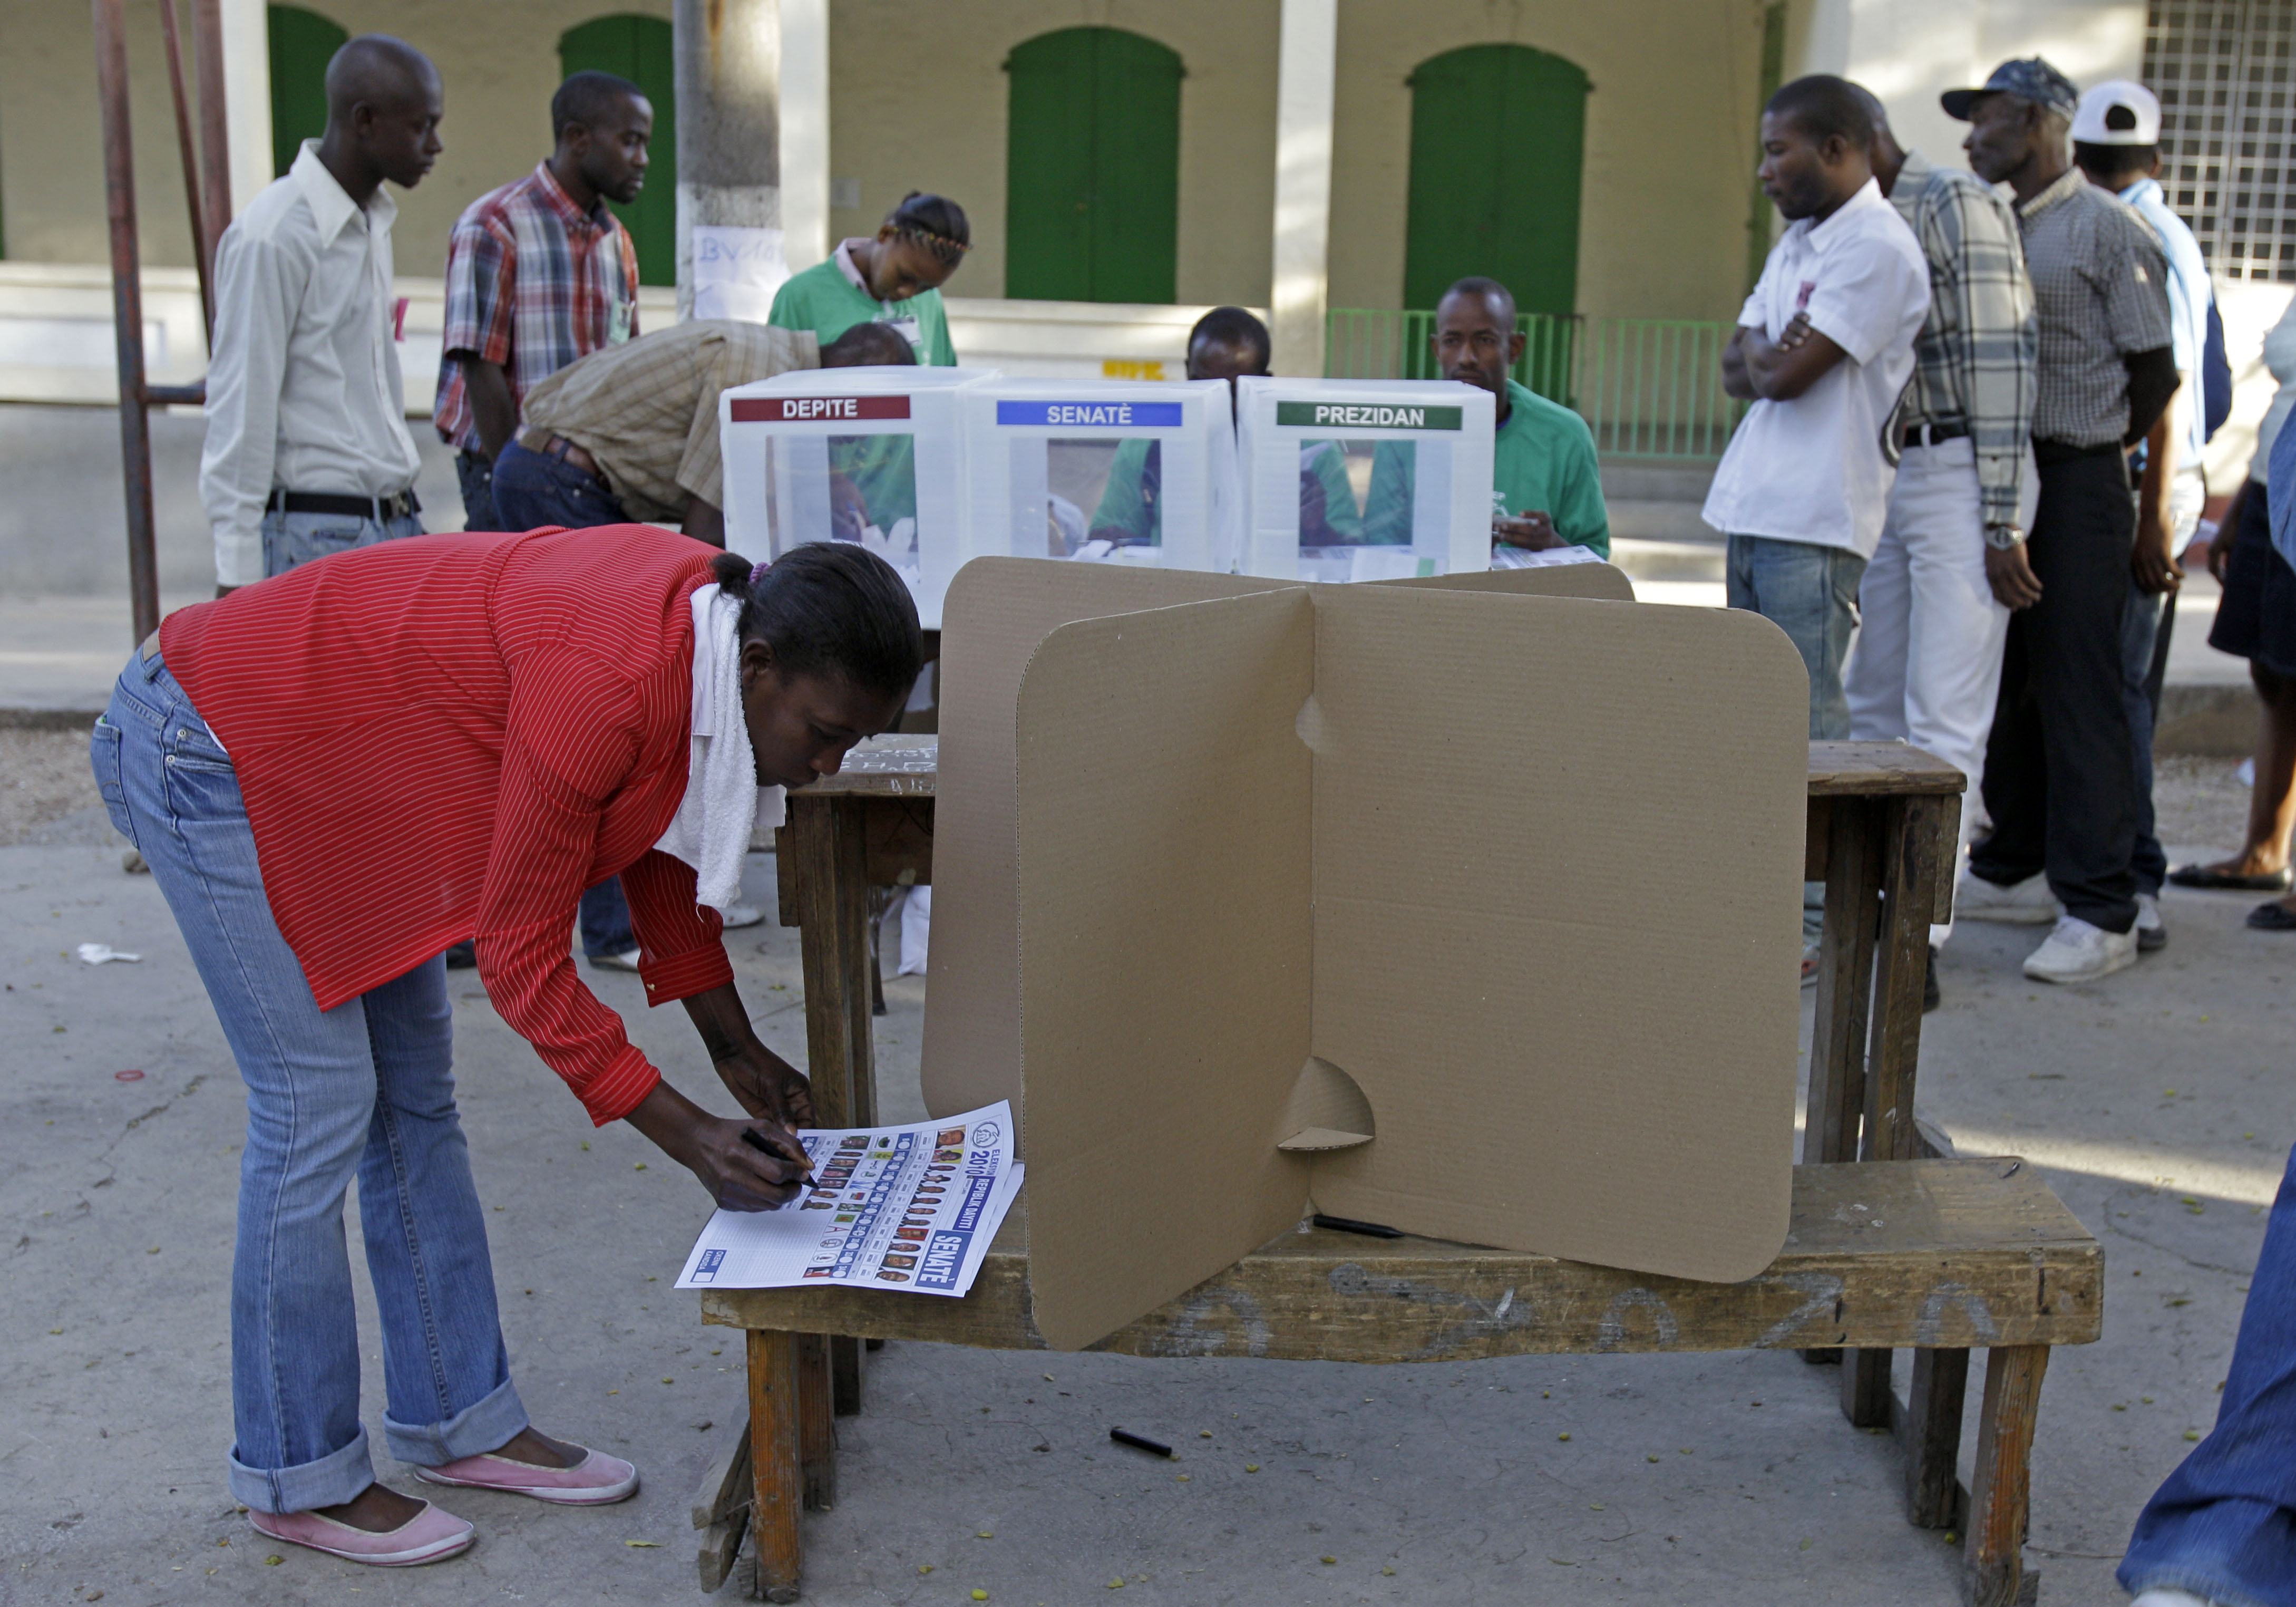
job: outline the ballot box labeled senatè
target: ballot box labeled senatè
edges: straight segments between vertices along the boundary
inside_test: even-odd
[[[1488,391],[1455,381],[1363,382],[1250,377],[1239,380],[1236,406],[1242,512],[1239,570],[1276,579],[1341,582],[1409,578],[1486,569],[1491,548],[1495,402]]]
[[[970,386],[995,378],[994,370],[892,366],[796,371],[725,391],[719,402],[727,547],[759,562],[778,556],[802,541],[842,540],[858,543],[890,562],[910,588],[925,629],[939,629],[942,597],[963,557],[963,446],[955,399]]]
[[[1010,556],[1197,570],[1231,571],[1235,564],[1234,468],[1228,388],[1224,382],[1109,382],[1001,379],[966,388],[961,398],[968,481],[968,556]]]

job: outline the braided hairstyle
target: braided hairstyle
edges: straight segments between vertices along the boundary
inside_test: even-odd
[[[785,677],[807,675],[839,679],[861,690],[887,696],[907,694],[925,663],[920,625],[912,596],[893,567],[858,546],[844,542],[805,542],[767,565],[755,565],[736,553],[722,554],[712,565],[724,594],[742,601],[737,629],[741,640],[763,639],[773,650],[775,664]]]
[[[885,219],[884,227],[892,231],[897,237],[918,243],[939,260],[953,268],[972,248],[968,218],[961,207],[955,202],[940,195],[914,191],[909,193]]]

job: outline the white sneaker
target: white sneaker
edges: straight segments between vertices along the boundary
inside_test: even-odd
[[[2146,1589],[2130,1603],[2130,1607],[2218,1607],[2210,1600],[2177,1587],[2155,1586]]]
[[[1956,918],[2009,924],[2043,925],[2056,921],[2062,910],[2048,885],[2045,875],[2037,874],[2019,883],[2005,886],[1964,871],[1958,879],[1954,913]]]
[[[2036,981],[2066,984],[2095,980],[2134,965],[2138,952],[2135,933],[2112,934],[2078,917],[2061,916],[2049,937],[2023,962],[2023,974]]]
[[[2136,894],[2137,911],[2134,930],[2140,953],[2154,952],[2167,946],[2169,939],[2162,919],[2157,894],[2140,892]]]
[[[725,929],[736,929],[752,927],[761,924],[765,919],[763,911],[757,907],[738,902],[721,912],[721,923]]]

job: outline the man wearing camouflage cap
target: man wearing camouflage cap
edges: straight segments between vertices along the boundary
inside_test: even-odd
[[[1972,126],[1964,145],[1978,177],[2013,189],[2040,334],[2033,440],[2040,495],[2031,531],[1988,530],[1988,565],[1997,591],[2013,608],[1996,716],[1987,751],[1982,795],[1993,831],[1973,849],[1956,903],[1963,918],[2054,926],[2023,967],[2028,977],[2061,984],[2097,979],[2136,962],[2135,807],[2131,732],[2121,696],[2120,645],[2136,527],[2124,448],[2146,435],[2177,389],[2164,251],[2133,210],[2088,182],[2071,161],[2067,134],[2079,101],[2076,86],[2042,59],[2005,62],[1981,87],[1947,92],[1943,109]]]

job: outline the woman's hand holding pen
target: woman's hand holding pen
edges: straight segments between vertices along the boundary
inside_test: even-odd
[[[771,1121],[713,1117],[664,1082],[658,1084],[626,1118],[673,1159],[689,1167],[718,1206],[733,1210],[755,1211],[776,1208],[796,1196],[811,1165],[792,1134]]]

